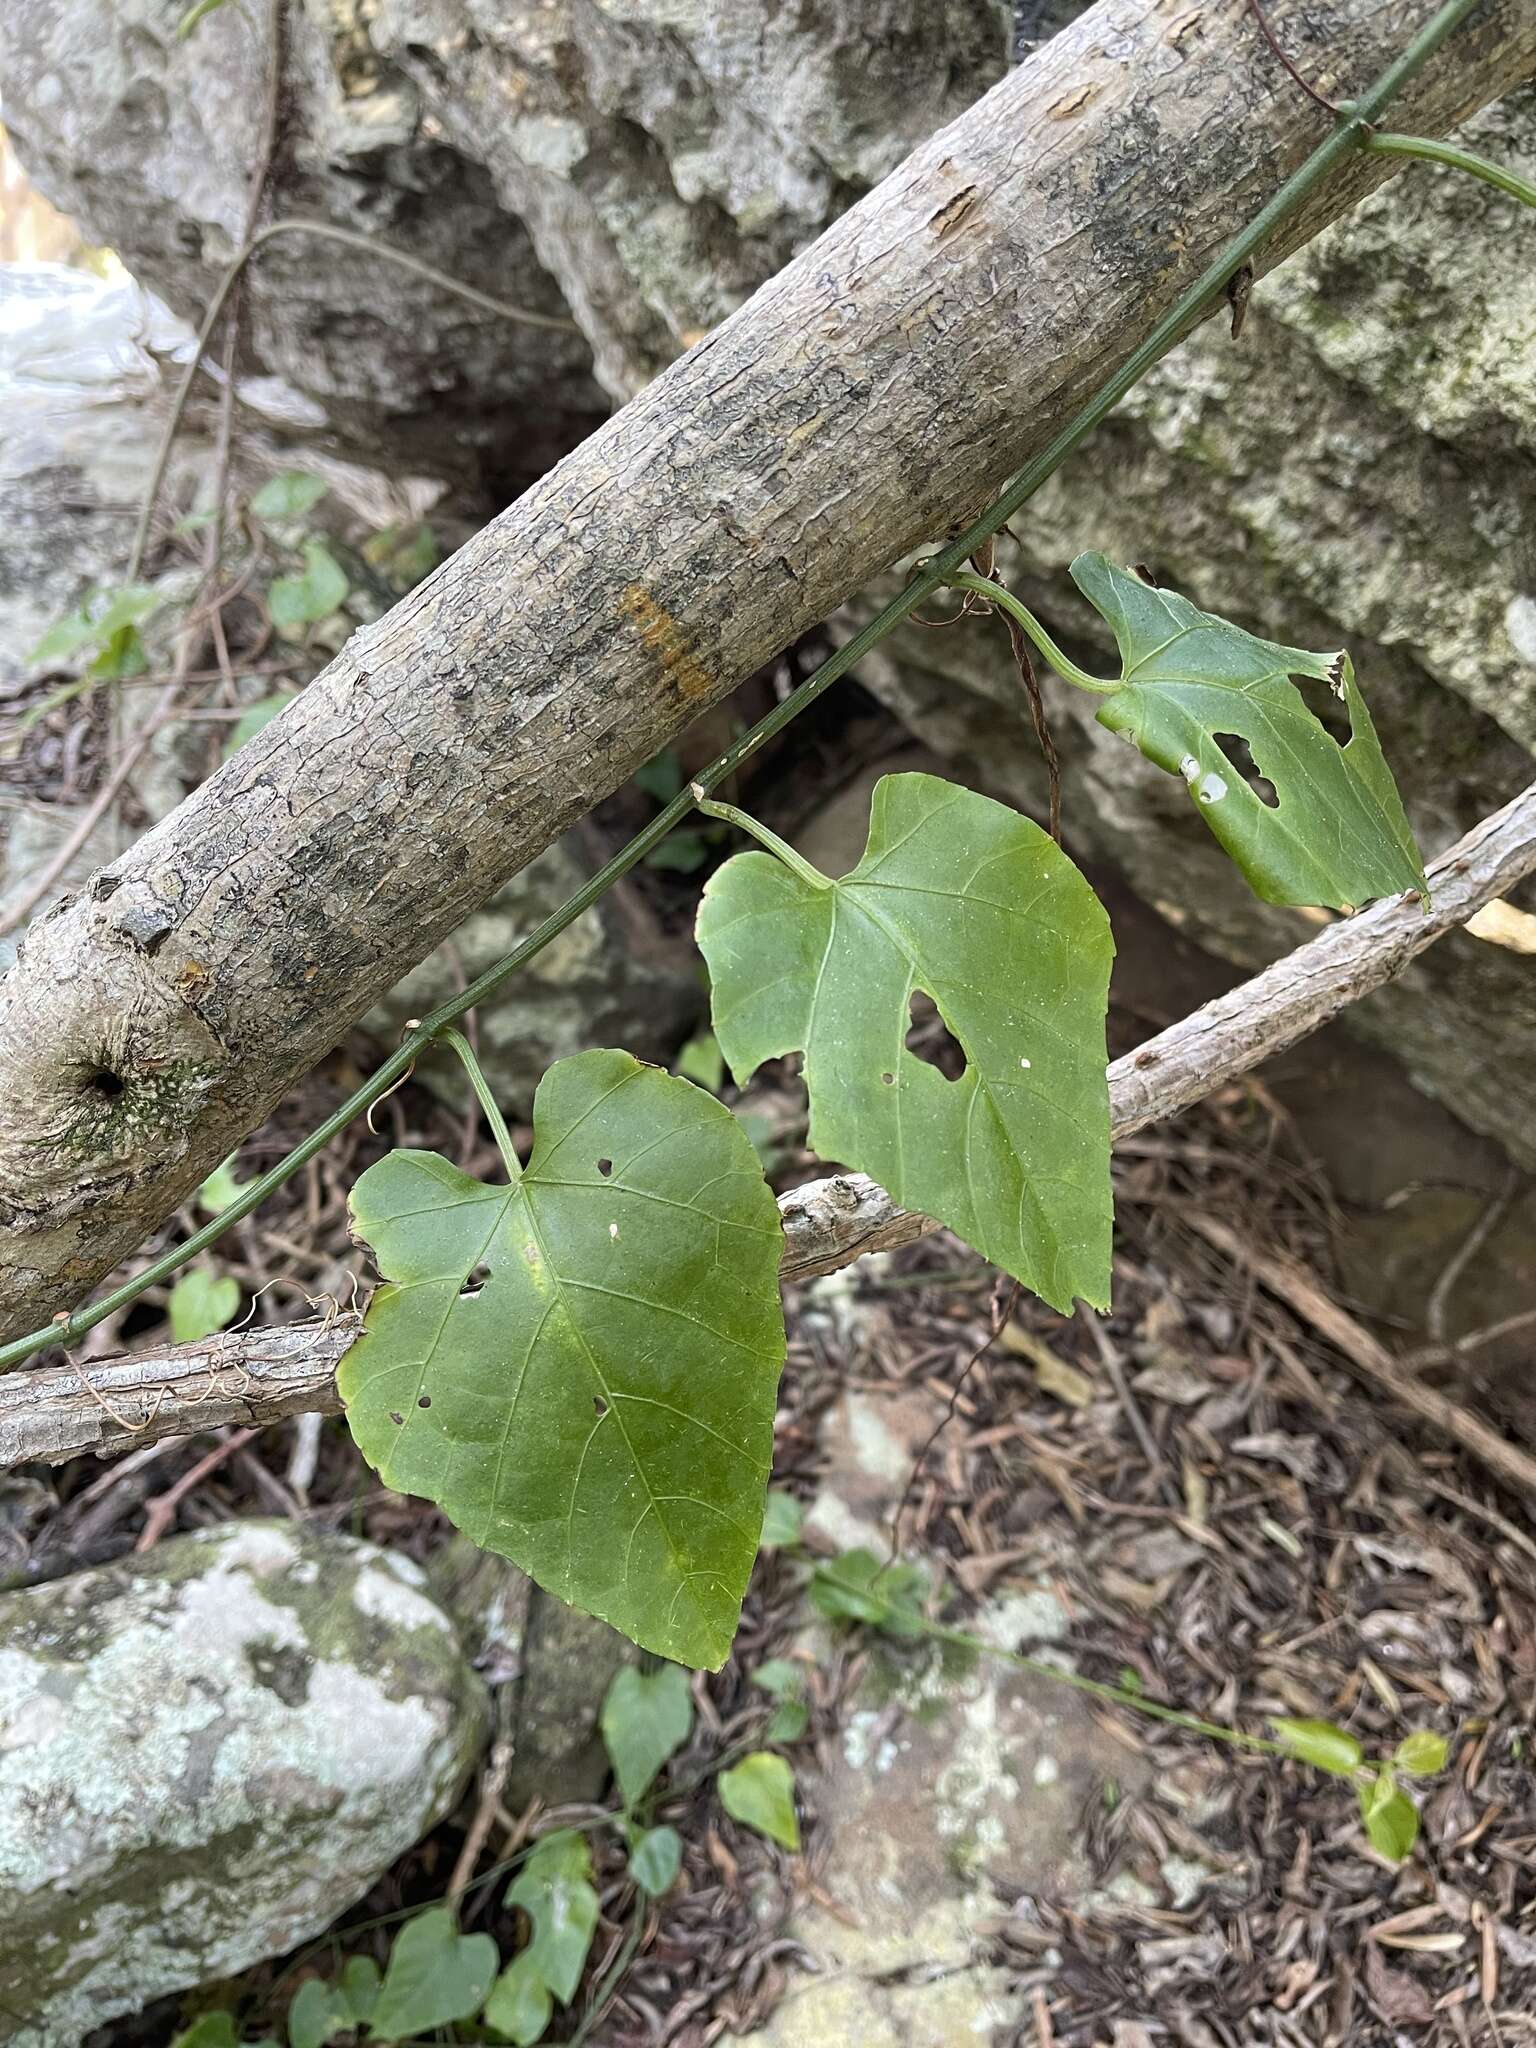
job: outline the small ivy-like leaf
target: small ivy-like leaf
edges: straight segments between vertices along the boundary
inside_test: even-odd
[[[372,535],[364,542],[361,550],[364,560],[384,577],[394,589],[404,593],[421,581],[438,565],[441,555],[436,536],[431,526],[424,521],[412,524],[389,526]]]
[[[110,652],[114,641],[127,630],[136,629],[166,603],[166,593],[155,586],[136,584],[92,591],[73,612],[56,622],[39,640],[25,658],[30,665],[50,666],[92,648]]]
[[[289,2048],[326,2048],[337,2034],[354,2031],[359,2023],[351,2003],[342,1986],[311,1978],[301,1985],[290,2004],[287,2023]]]
[[[763,1740],[768,1744],[790,1744],[799,1740],[809,1724],[809,1709],[804,1698],[806,1675],[804,1666],[789,1659],[777,1658],[768,1660],[751,1673],[751,1682],[770,1694],[778,1702],[763,1731]]]
[[[454,1913],[445,1906],[426,1910],[404,1924],[396,1938],[371,2017],[371,2032],[382,2039],[397,2039],[467,2019],[478,2013],[496,1974],[499,1959],[494,1941],[486,1934],[460,1935]]]
[[[771,1489],[767,1496],[760,1547],[767,1549],[791,1548],[798,1542],[804,1519],[804,1507],[794,1496],[780,1489]]]
[[[200,1185],[195,1198],[198,1206],[210,1215],[219,1215],[231,1205],[245,1184],[235,1178],[233,1169],[237,1154],[232,1152]]]
[[[638,1836],[629,1851],[629,1870],[637,1886],[649,1896],[655,1898],[664,1895],[675,1881],[681,1864],[682,1842],[677,1830],[669,1826],[659,1826],[648,1830]]]
[[[295,631],[332,615],[346,599],[350,588],[349,579],[323,542],[311,538],[303,543],[304,565],[303,573],[276,578],[268,592],[268,607],[274,625],[281,630]]]
[[[105,642],[86,672],[91,681],[108,682],[129,679],[147,672],[149,662],[139,630],[135,625],[125,625],[116,629]]]
[[[1351,909],[1378,897],[1427,888],[1420,856],[1348,655],[1320,654],[1267,642],[1090,553],[1072,563],[1073,580],[1114,631],[1122,659],[1122,687],[1099,709],[1098,721],[1133,742],[1155,765],[1183,777],[1204,820],[1263,901]],[[1342,747],[1307,705],[1294,675],[1330,684],[1348,711],[1352,738]],[[1245,740],[1260,774],[1272,785],[1277,803],[1266,804],[1218,743],[1224,733]]]
[[[238,2038],[232,2016],[226,2012],[202,2014],[188,2027],[172,2037],[170,2048],[238,2048]]]
[[[569,2003],[579,1984],[597,1922],[599,1899],[591,1881],[590,1851],[583,1835],[567,1828],[543,1838],[506,1894],[506,1902],[528,1914],[533,1933],[529,1943],[500,1976],[484,2007],[487,2023],[523,2047],[540,2039],[549,2021],[552,2002]]]
[[[705,835],[684,830],[672,832],[644,856],[645,865],[656,870],[687,874],[694,873],[706,863],[710,856],[711,841]]]
[[[321,477],[302,471],[284,471],[270,478],[250,499],[250,510],[264,522],[281,522],[302,518],[326,493],[328,487]]]
[[[524,1950],[503,1970],[492,1989],[485,2006],[484,2019],[496,2037],[518,2044],[518,2048],[528,2048],[542,2039],[552,2017],[553,1999],[528,1953]]]
[[[340,1985],[356,2024],[361,2026],[370,2020],[377,2005],[382,1983],[382,1975],[376,1962],[370,1957],[360,1956],[347,1959],[341,1970]]]
[[[803,1700],[789,1698],[779,1703],[763,1728],[762,1738],[766,1744],[792,1745],[804,1735],[809,1723],[809,1708]]]
[[[686,1672],[676,1664],[668,1664],[649,1674],[627,1666],[619,1671],[609,1685],[601,1712],[601,1731],[626,1809],[632,1809],[642,1798],[667,1760],[686,1742],[693,1723],[693,1704]]]
[[[813,1148],[877,1178],[901,1203],[940,1220],[1063,1313],[1081,1296],[1099,1307],[1109,1302],[1111,1212],[1105,1018],[1112,945],[1108,919],[1089,884],[1043,830],[1003,805],[932,776],[883,776],[874,793],[868,842],[860,864],[841,880],[809,879],[767,852],[737,854],[708,880],[698,916],[698,938],[710,971],[715,1031],[738,1084],[767,1059],[803,1050]],[[931,998],[966,1056],[965,1072],[955,1082],[906,1048],[911,996],[920,989]]]
[[[712,1093],[717,1093],[724,1079],[725,1067],[724,1058],[714,1033],[706,1031],[688,1040],[678,1053],[675,1064],[677,1074]]]
[[[1368,1838],[1379,1855],[1393,1862],[1403,1862],[1411,1853],[1419,1833],[1419,1815],[1413,1803],[1398,1786],[1391,1771],[1383,1768],[1369,1784],[1358,1788],[1359,1802]]]
[[[250,706],[232,725],[224,743],[223,758],[228,759],[269,724],[292,702],[298,693],[290,690],[278,692]]]
[[[867,1549],[858,1548],[816,1566],[807,1589],[812,1605],[827,1618],[860,1622],[889,1634],[910,1639],[923,1633],[922,1602],[928,1588],[921,1567],[883,1560]]]
[[[485,1186],[431,1153],[397,1151],[366,1171],[351,1192],[352,1219],[388,1281],[371,1299],[363,1337],[348,1352],[338,1375],[352,1435],[385,1484],[434,1499],[475,1542],[511,1558],[548,1590],[608,1621],[646,1648],[678,1661],[717,1668],[727,1655],[758,1544],[784,1335],[777,1274],[783,1241],[777,1208],[748,1140],[725,1108],[701,1091],[617,1051],[589,1051],[552,1066],[536,1092],[532,1156],[515,1186]]]
[[[795,1853],[800,1849],[799,1826],[795,1808],[793,1771],[784,1759],[765,1750],[749,1754],[737,1765],[720,1773],[717,1782],[722,1803],[731,1817]]]
[[[804,1692],[806,1681],[805,1667],[790,1658],[771,1658],[755,1668],[750,1675],[751,1682],[775,1699],[798,1697]]]
[[[684,779],[681,762],[675,751],[666,749],[634,772],[634,782],[660,806],[669,803],[680,791]]]
[[[175,1283],[168,1298],[167,1309],[173,1341],[177,1343],[196,1342],[227,1327],[239,1310],[240,1290],[237,1282],[229,1275],[221,1275],[203,1267],[193,1267]]]
[[[1363,1753],[1360,1743],[1346,1731],[1325,1720],[1271,1717],[1270,1725],[1282,1746],[1295,1758],[1333,1775],[1351,1776],[1362,1763]]]
[[[1411,1776],[1420,1777],[1433,1776],[1445,1768],[1449,1754],[1449,1746],[1445,1737],[1431,1730],[1423,1729],[1412,1732],[1398,1744],[1393,1757],[1394,1765]]]

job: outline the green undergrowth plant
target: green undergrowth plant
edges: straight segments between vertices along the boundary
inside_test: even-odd
[[[367,1170],[351,1191],[351,1225],[383,1276],[337,1375],[353,1437],[385,1484],[432,1499],[470,1536],[658,1655],[716,1669],[727,1654],[761,1536],[784,1334],[778,1282],[783,1232],[761,1162],[741,1124],[705,1089],[613,1050],[587,1051],[553,1065],[537,1088],[528,1156],[521,1158],[467,1041],[450,1025],[437,1035],[462,1060],[501,1152],[503,1177],[481,1183],[436,1154],[398,1149]],[[825,876],[748,812],[691,789],[699,812],[759,842],[718,867],[705,885],[697,923],[719,1055],[741,1086],[768,1060],[801,1054],[815,1152],[876,1178],[902,1205],[937,1219],[1060,1312],[1109,1306],[1112,1221],[1106,1023],[1112,944],[1106,912],[1069,856],[1034,822],[992,799],[927,774],[897,774],[876,784],[864,856],[846,876]],[[1008,591],[964,568],[949,579],[969,600],[1007,609],[1064,681],[1102,697],[1099,719],[1184,783],[1196,812],[1267,901],[1348,909],[1380,895],[1427,892],[1423,867],[1348,657],[1269,643],[1093,554],[1072,573],[1116,634],[1121,673],[1101,680],[1079,670]],[[931,999],[964,1060],[954,1076],[907,1046],[916,996]],[[1341,742],[1294,678],[1318,687],[1349,728]]]
[[[779,1751],[805,1730],[804,1666],[772,1659],[754,1673],[755,1681],[776,1704],[750,1739],[722,1752],[692,1778],[673,1783],[670,1767],[694,1734],[695,1710],[687,1673],[677,1664],[621,1669],[604,1694],[600,1722],[618,1802],[588,1823],[550,1828],[475,1886],[508,1880],[503,1896],[521,1931],[509,1956],[484,1932],[462,1932],[458,1910],[443,1900],[400,1919],[383,1968],[367,1953],[335,1958],[328,1974],[306,1976],[289,1995],[282,2025],[248,2044],[248,2048],[330,2048],[362,2042],[384,2048],[441,2037],[529,2048],[544,2040],[558,2009],[572,2008],[587,1973],[602,1911],[591,1842],[605,1832],[622,1846],[629,1885],[629,1929],[616,1961],[590,1988],[585,2016],[572,2039],[583,2040],[636,1946],[648,1912],[678,1883],[684,1845],[679,1829],[656,1816],[708,1786],[729,1818],[793,1854],[801,1847],[792,1767]],[[175,2036],[169,2048],[240,2048],[244,2038],[233,2013],[205,2013]]]
[[[681,826],[705,848],[734,828],[759,842],[712,873],[698,914],[716,1051],[741,1085],[769,1058],[802,1056],[813,1146],[826,1158],[869,1173],[1057,1308],[1109,1306],[1111,1223],[1105,1023],[1111,944],[1105,912],[1066,852],[1030,820],[984,796],[926,775],[885,776],[874,792],[865,854],[846,876],[825,876],[756,819],[710,793],[934,593],[952,587],[972,614],[1001,611],[1066,684],[1100,698],[1099,720],[1186,787],[1191,807],[1266,901],[1347,911],[1378,897],[1426,892],[1423,867],[1348,656],[1268,642],[1097,554],[1079,556],[1072,574],[1117,641],[1119,674],[1098,677],[1078,667],[991,573],[991,539],[1262,253],[1313,191],[1359,149],[1385,147],[1380,114],[1477,2],[1446,0],[1331,133],[972,525],[921,563],[901,593],[766,717],[682,788],[674,760],[654,764],[655,816],[600,872],[462,994],[421,1020],[371,1077],[268,1173],[206,1193],[210,1220],[117,1289],[0,1350],[0,1368],[72,1339],[189,1264],[442,1042],[464,1062],[502,1156],[501,1177],[479,1183],[436,1155],[400,1149],[367,1170],[351,1192],[352,1225],[384,1276],[338,1375],[353,1436],[385,1481],[433,1500],[467,1533],[665,1659],[714,1668],[727,1656],[763,1527],[777,1381],[784,1353],[778,1210],[750,1136],[707,1089],[606,1048],[557,1062],[540,1084],[525,1158],[455,1024]],[[402,535],[355,563],[308,525],[312,482],[276,478],[248,508],[280,569],[267,600],[279,631],[321,644],[356,586],[415,572],[428,556]],[[125,590],[93,598],[64,634],[75,653],[122,667],[149,612],[140,576],[151,491]],[[959,1051],[955,1076],[908,1048],[915,997],[930,999]],[[309,223],[276,223],[253,236],[240,262],[278,231],[338,233]],[[1391,148],[1450,161],[1444,149],[1391,137]],[[222,1315],[228,1296],[204,1291],[200,1320]],[[719,1078],[701,1046],[693,1072]]]
[[[1326,1719],[1268,1717],[1268,1738],[1149,1699],[1133,1671],[1124,1672],[1119,1683],[1090,1679],[1061,1663],[1008,1650],[978,1634],[930,1618],[928,1577],[919,1565],[880,1558],[867,1549],[854,1549],[828,1561],[808,1562],[807,1596],[818,1613],[835,1624],[869,1628],[908,1646],[919,1641],[1002,1662],[1018,1670],[1201,1737],[1275,1759],[1299,1762],[1353,1785],[1366,1837],[1378,1856],[1399,1864],[1411,1854],[1419,1833],[1419,1812],[1401,1784],[1403,1779],[1432,1777],[1444,1769],[1450,1751],[1445,1737],[1429,1728],[1408,1732],[1387,1757],[1368,1760],[1357,1737]]]

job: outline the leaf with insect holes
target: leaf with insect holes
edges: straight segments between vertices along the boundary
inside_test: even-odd
[[[396,1151],[363,1173],[349,1198],[355,1234],[372,1247],[385,1279],[337,1376],[353,1436],[386,1485],[434,1499],[477,1544],[511,1558],[549,1591],[613,1624],[646,1648],[680,1662],[717,1668],[729,1650],[760,1532],[785,1334],[777,1282],[782,1239],[778,1210],[748,1139],[726,1109],[703,1091],[617,1051],[589,1051],[556,1063],[535,1095],[532,1154],[514,1186],[485,1186],[430,1152]]]
[[[687,1673],[674,1663],[647,1674],[627,1666],[618,1672],[606,1692],[601,1713],[601,1731],[626,1809],[632,1809],[644,1795],[665,1763],[687,1739],[693,1723],[693,1707]]]
[[[1063,1313],[1079,1295],[1101,1308],[1109,1299],[1111,1212],[1105,1018],[1112,943],[1108,919],[1086,880],[1038,826],[997,802],[926,774],[885,775],[875,788],[867,846],[859,865],[838,881],[810,880],[767,852],[737,854],[708,880],[698,916],[698,938],[711,974],[714,1029],[738,1084],[766,1060],[803,1050],[814,1149],[876,1178],[904,1205],[940,1220]],[[966,1057],[957,1081],[906,1049],[912,995],[928,994]]]
[[[1100,554],[1086,553],[1072,562],[1073,581],[1114,631],[1122,661],[1122,686],[1100,707],[1098,722],[1132,742],[1155,765],[1183,777],[1206,824],[1263,900],[1283,905],[1324,905],[1343,910],[1404,891],[1428,892],[1420,856],[1348,656],[1320,654],[1265,641],[1122,569]],[[1352,738],[1342,746],[1309,707],[1293,675],[1330,685],[1348,712]],[[1277,800],[1267,804],[1219,743],[1224,734],[1241,738]]]

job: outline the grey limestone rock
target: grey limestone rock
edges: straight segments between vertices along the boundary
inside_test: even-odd
[[[34,2048],[73,2048],[90,2029],[169,1992],[235,1972],[319,1933],[452,1806],[485,1738],[487,1699],[453,1626],[414,1564],[351,1538],[291,1523],[246,1520],[166,1541],[147,1554],[0,1599],[0,2039]]]

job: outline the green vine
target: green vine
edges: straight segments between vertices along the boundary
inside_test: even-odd
[[[338,1134],[400,1082],[441,1031],[495,991],[667,837],[695,806],[697,789],[707,796],[761,745],[788,725],[935,593],[944,588],[1085,441],[1143,376],[1213,308],[1233,278],[1261,252],[1321,182],[1356,148],[1371,146],[1375,120],[1474,8],[1479,0],[1443,0],[1443,4],[1251,222],[1219,253],[1121,365],[963,533],[927,559],[904,589],[796,690],[697,777],[694,789],[679,792],[628,844],[504,958],[420,1022],[391,1056],[283,1159],[240,1189],[228,1206],[185,1241],[152,1261],[133,1279],[32,1333],[0,1346],[0,1371],[17,1366],[54,1344],[68,1345],[198,1256],[284,1184]],[[255,250],[280,231],[320,230],[325,224],[285,221],[256,232],[235,261],[199,337],[199,357],[228,290]],[[135,541],[135,572],[142,555],[147,519]],[[156,477],[163,471],[175,412]],[[179,411],[194,363],[176,402]]]

